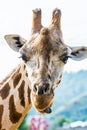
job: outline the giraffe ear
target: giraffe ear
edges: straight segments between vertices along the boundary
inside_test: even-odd
[[[70,50],[71,48],[71,52],[69,56],[69,57],[74,60],[79,61],[84,59],[87,58],[87,47],[81,46],[79,47],[71,47]]]
[[[8,34],[10,35],[5,35],[4,37],[9,46],[15,51],[18,52],[21,47],[25,44],[27,40],[26,40],[18,35],[16,34]]]

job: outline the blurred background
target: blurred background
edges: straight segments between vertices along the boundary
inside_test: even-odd
[[[4,35],[9,34],[19,34],[26,39],[28,39],[31,30],[32,14],[32,10],[36,8],[41,8],[42,12],[42,22],[44,26],[48,26],[50,23],[53,9],[57,8],[61,9],[62,14],[61,21],[61,26],[63,34],[63,38],[65,43],[70,46],[79,46],[83,45],[87,46],[87,0],[53,0],[49,1],[39,0],[38,1],[32,0],[33,1],[25,0],[2,0],[4,1],[0,1],[0,81],[16,66],[20,63],[19,54],[18,54],[9,48],[4,39]],[[58,88],[55,91],[55,99],[54,104],[52,108],[53,112],[49,115],[42,115],[38,113],[32,108],[29,112],[24,121],[19,128],[19,130],[54,130],[74,128],[83,128],[87,130],[87,59],[79,62],[77,62],[70,60],[68,62],[65,66],[62,81]]]

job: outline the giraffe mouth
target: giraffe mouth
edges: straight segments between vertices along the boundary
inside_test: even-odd
[[[43,111],[39,112],[41,113],[45,113],[50,114],[52,111],[53,110],[49,107]]]
[[[40,113],[48,113],[48,114],[52,112],[51,107],[53,103],[54,96],[51,92],[51,94],[44,94],[40,96],[36,95],[35,93],[31,92],[31,98],[32,104],[36,110],[37,111]]]

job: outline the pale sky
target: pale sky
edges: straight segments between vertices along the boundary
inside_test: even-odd
[[[31,28],[31,26],[32,10],[36,8],[41,8],[42,10],[42,22],[44,26],[48,26],[50,23],[52,13],[53,9],[57,8],[61,9],[62,15],[61,21],[61,25],[63,33],[63,38],[66,44],[73,46],[80,45],[86,45],[87,47],[87,0],[30,0],[0,0],[0,60],[0,78],[6,73],[10,72],[14,66],[19,63],[18,55],[15,53],[7,46],[5,41],[3,37],[6,34],[16,33],[27,39],[28,39]],[[79,62],[78,63],[71,60],[69,60],[69,61],[65,67],[65,70],[70,71],[74,71],[82,69],[87,69],[87,60],[86,60]],[[5,43],[5,45],[2,45],[1,43]]]

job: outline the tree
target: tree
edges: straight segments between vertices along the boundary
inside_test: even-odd
[[[65,117],[59,117],[61,118],[56,118],[54,122],[54,126],[55,125],[59,127],[62,127],[64,123],[70,123],[71,122],[70,119],[69,119]]]

